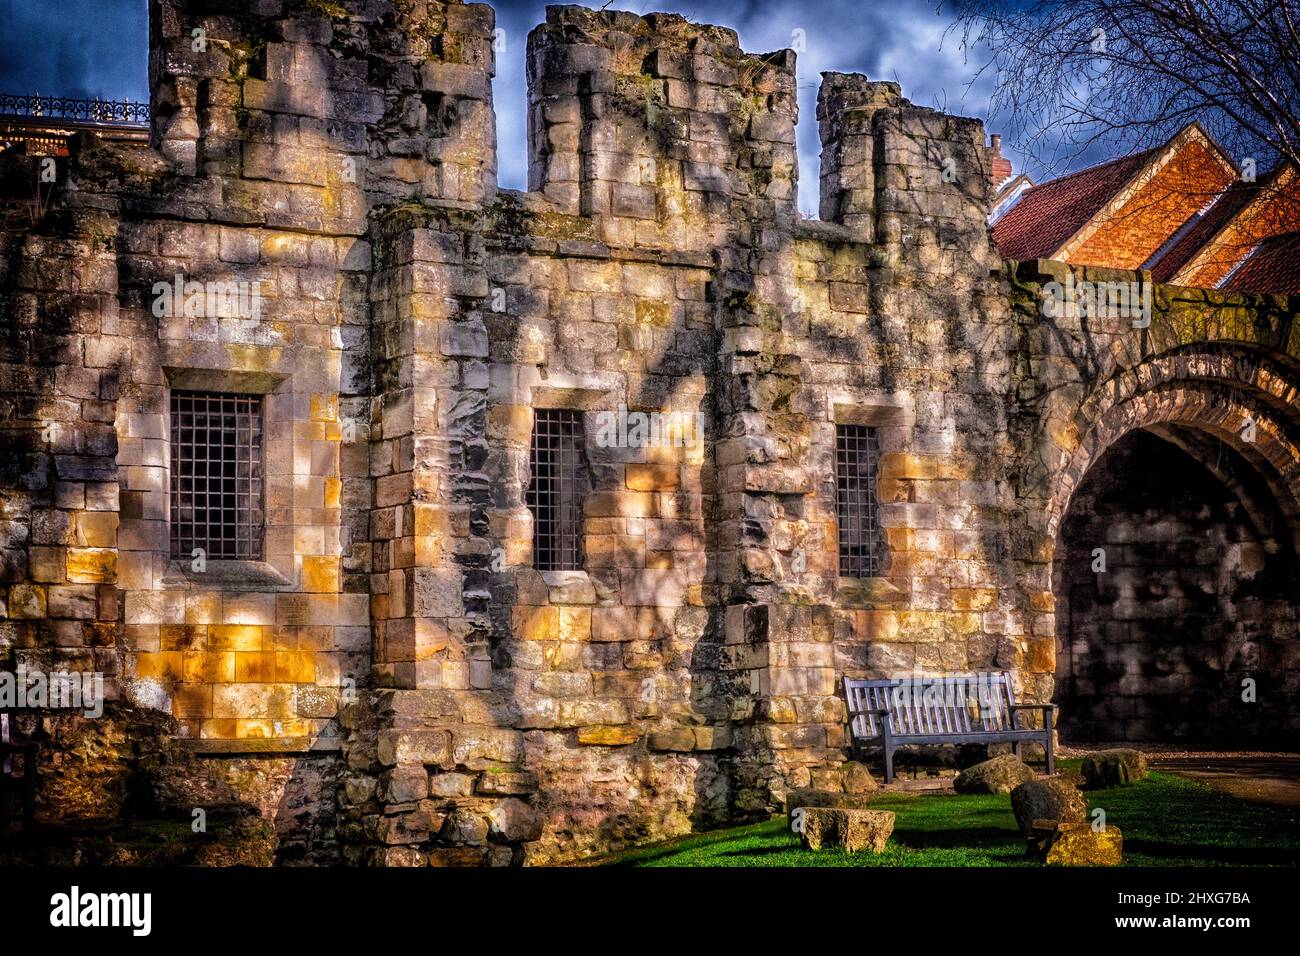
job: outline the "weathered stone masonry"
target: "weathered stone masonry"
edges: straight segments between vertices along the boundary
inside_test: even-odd
[[[1290,521],[1296,515],[1295,354],[1290,303],[1159,289],[1152,327],[1041,317],[1038,293],[1065,266],[998,261],[985,229],[989,157],[980,123],[911,106],[895,85],[828,73],[820,91],[822,222],[797,215],[794,53],[745,54],[732,31],[679,19],[554,6],[528,39],[530,189],[525,195],[495,187],[492,9],[454,2],[151,2],[154,135],[149,149],[79,142],[50,209],[35,225],[11,202],[3,245],[4,556],[0,654],[113,674],[117,715],[161,711],[210,770],[277,822],[282,858],[409,865],[557,861],[773,811],[789,788],[854,786],[843,730],[842,676],[1009,668],[1029,700],[1051,700],[1058,651],[1051,568],[1057,532],[1075,485],[1111,443],[1129,431],[1171,421],[1241,448]],[[168,389],[199,387],[266,396],[266,560],[196,573],[168,556]],[[533,411],[581,409],[587,425],[583,571],[534,572],[526,492]],[[882,447],[879,496],[889,561],[881,578],[839,578],[833,455],[836,424],[874,425]],[[187,280],[259,282],[266,301],[258,319],[153,315],[151,289],[181,272]],[[620,409],[701,414],[706,440],[692,447],[606,448],[594,441],[596,414]],[[52,757],[42,814],[90,813],[58,795],[95,768],[77,745],[82,719],[51,715],[34,732]],[[1292,640],[1271,644],[1270,701],[1294,699],[1300,667]],[[1273,702],[1273,730],[1295,733],[1295,709]],[[1251,415],[1261,437],[1246,447],[1235,437]]]

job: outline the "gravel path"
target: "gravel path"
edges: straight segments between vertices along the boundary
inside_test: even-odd
[[[1125,747],[1143,752],[1152,766],[1191,779],[1249,801],[1300,812],[1300,754],[1274,751],[1260,751],[1188,749],[1170,745],[1114,743],[1063,747],[1059,749],[1062,756],[1077,758],[1107,747]]]

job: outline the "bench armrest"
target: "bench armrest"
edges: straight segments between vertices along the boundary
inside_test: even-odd
[[[1009,705],[1009,709],[1012,719],[1012,726],[1018,729],[1019,721],[1015,718],[1018,712],[1024,710],[1039,710],[1043,712],[1044,718],[1044,730],[1051,730],[1053,722],[1053,712],[1057,709],[1057,705],[1051,703],[1043,704],[1022,703]]]

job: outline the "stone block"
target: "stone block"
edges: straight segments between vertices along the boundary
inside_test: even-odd
[[[626,485],[629,490],[644,492],[673,490],[679,486],[679,469],[673,465],[627,464],[625,477]]]
[[[475,777],[470,774],[455,772],[451,773],[434,773],[429,781],[429,792],[432,797],[468,797],[473,793]]]
[[[675,727],[653,731],[648,735],[647,742],[649,750],[657,752],[682,752],[691,751],[696,748],[696,737],[691,727]]]
[[[489,832],[491,836],[509,843],[516,843],[538,839],[542,835],[544,822],[542,814],[529,804],[522,800],[514,798],[508,798],[500,801],[488,812]]]
[[[75,543],[82,548],[114,548],[117,544],[118,515],[113,512],[81,512],[76,515]]]
[[[15,584],[9,590],[7,605],[8,617],[15,619],[41,619],[47,616],[47,596],[45,588],[31,585]]]
[[[856,794],[834,791],[803,788],[787,792],[784,800],[788,824],[793,832],[798,832],[807,815],[801,811],[813,808],[845,809],[856,810],[869,809],[870,797],[865,794]]]
[[[423,766],[402,765],[394,768],[381,776],[379,782],[379,797],[389,803],[407,803],[422,800],[429,796],[429,775]]]
[[[879,789],[879,785],[864,764],[852,760],[842,766],[842,782],[845,793],[859,795],[873,792]]]
[[[1027,781],[1011,789],[1011,801],[1013,812],[1022,833],[1028,834],[1034,822],[1040,820],[1049,820],[1067,823],[1081,823],[1085,820],[1087,807],[1084,797],[1072,783],[1060,777],[1053,777],[1044,779]]]
[[[50,617],[92,620],[98,616],[99,601],[96,589],[89,585],[71,585],[61,586],[55,585],[44,591],[38,588],[33,589],[29,592],[43,597],[48,596],[48,613]],[[31,608],[30,601],[23,601],[19,607]],[[12,602],[14,593],[20,589],[16,587],[10,590]],[[25,614],[14,614],[12,607],[11,616],[21,617]]]
[[[486,842],[490,825],[489,820],[482,814],[468,807],[457,807],[448,814],[439,834],[441,838],[449,843],[476,846]]]
[[[536,777],[531,771],[517,771],[490,769],[480,775],[475,789],[481,795],[512,796],[528,795],[538,791],[538,782]]]
[[[1079,822],[1070,823],[1047,820],[1036,820],[1029,833],[1027,855],[1053,866],[1118,866],[1122,864],[1123,836],[1119,828],[1109,825],[1101,829],[1095,829],[1090,824]]]
[[[465,612],[462,598],[463,580],[461,573],[455,569],[427,568],[416,567],[413,571],[416,615],[427,617],[458,617]]]
[[[1007,794],[1020,785],[1036,778],[1035,772],[1012,754],[1003,754],[964,769],[955,779],[953,785],[956,792],[966,794]]]
[[[444,730],[404,731],[380,731],[377,753],[380,763],[387,766],[420,764],[425,765],[445,765],[451,758],[452,739],[450,733]]]
[[[381,817],[378,822],[376,836],[381,843],[391,845],[405,845],[423,843],[431,836],[433,823],[429,814],[423,811],[416,810]]]
[[[1131,749],[1111,749],[1090,754],[1083,759],[1082,768],[1085,787],[1091,790],[1126,785],[1140,781],[1148,775],[1149,771],[1145,756],[1141,752]]]
[[[853,852],[868,851],[878,854],[883,852],[894,827],[895,815],[892,811],[820,807],[802,807],[794,813],[792,824],[800,834],[803,848],[814,851],[832,848]]]

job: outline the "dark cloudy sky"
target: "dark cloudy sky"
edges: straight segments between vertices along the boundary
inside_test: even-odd
[[[911,101],[966,115],[985,116],[990,89],[985,82],[967,90],[973,70],[951,37],[943,39],[948,17],[937,14],[934,0],[616,0],[609,6],[644,13],[659,9],[682,14],[693,20],[722,24],[736,29],[746,50],[762,53],[803,43],[798,59],[800,98],[801,207],[816,211],[818,145],[815,118],[816,87],[821,70],[862,72],[876,79],[898,79]],[[142,99],[147,97],[146,0],[0,0],[0,91]],[[496,0],[498,25],[505,30],[506,50],[500,55],[495,91],[500,143],[499,174],[502,185],[521,189],[526,183],[524,54],[527,32],[544,18],[545,0]]]

